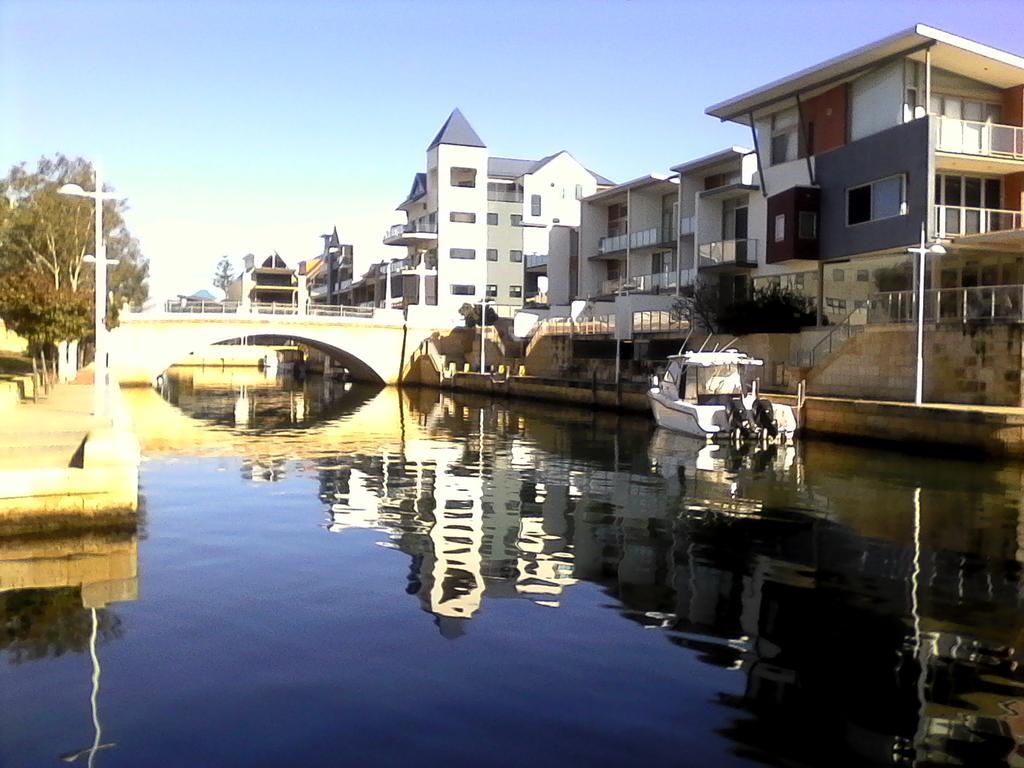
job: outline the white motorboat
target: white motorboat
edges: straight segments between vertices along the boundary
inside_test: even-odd
[[[718,439],[749,439],[764,442],[791,442],[797,430],[798,423],[792,407],[772,402],[758,395],[756,373],[764,362],[733,349],[708,352],[688,352],[670,357],[662,378],[654,377],[648,395],[655,420],[660,427],[709,440]]]

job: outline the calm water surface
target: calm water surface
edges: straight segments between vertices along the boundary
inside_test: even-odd
[[[138,528],[0,540],[0,753],[1,765],[189,766],[484,765],[492,766],[647,765],[725,766],[1024,765],[1024,655],[1022,470],[1012,466],[927,459],[814,443],[757,457],[710,451],[637,418],[441,394],[347,387],[316,379],[288,385],[251,374],[196,373],[170,379],[164,392],[129,392],[146,459],[140,471],[144,511]]]

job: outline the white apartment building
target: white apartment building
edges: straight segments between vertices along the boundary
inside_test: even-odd
[[[558,227],[577,227],[580,223],[580,201],[612,183],[584,167],[565,150],[538,160],[494,157],[458,108],[453,111],[427,149],[426,173],[416,173],[410,193],[397,210],[405,212],[406,222],[389,228],[383,243],[406,248],[405,256],[392,262],[391,273],[403,275],[400,281],[393,281],[390,301],[393,306],[434,305],[455,314],[462,305],[490,298],[497,306],[521,307],[527,298],[527,285],[535,295],[546,291],[546,259]]]

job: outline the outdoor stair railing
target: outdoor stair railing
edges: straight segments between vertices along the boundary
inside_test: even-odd
[[[543,338],[550,335],[593,335],[614,333],[616,323],[614,315],[605,315],[583,320],[574,321],[570,318],[551,318],[540,321],[534,329],[526,348],[524,357],[528,357],[530,353]]]
[[[868,303],[852,310],[838,323],[832,326],[828,333],[813,346],[810,351],[799,360],[799,367],[814,368],[855,335],[862,331],[867,322],[868,314]]]

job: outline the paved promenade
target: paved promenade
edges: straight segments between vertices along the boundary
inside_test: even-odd
[[[70,467],[77,458],[80,467],[80,449],[88,433],[92,430],[110,423],[91,415],[92,397],[91,383],[58,384],[46,398],[37,403],[27,402],[5,411],[0,419],[0,470]]]

